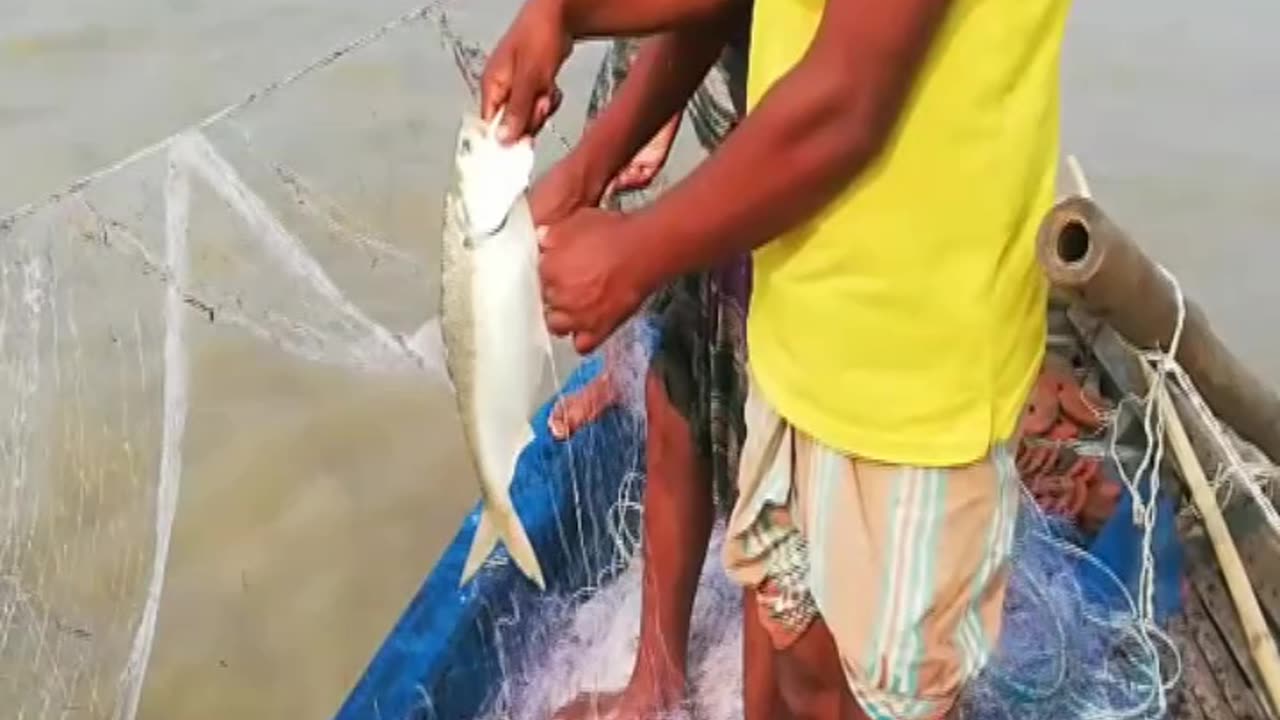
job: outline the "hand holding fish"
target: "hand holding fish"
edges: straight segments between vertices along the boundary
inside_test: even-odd
[[[548,228],[540,241],[541,253],[539,267],[547,326],[557,336],[571,335],[577,352],[585,354],[595,349],[636,310],[655,284],[646,275],[645,264],[637,261],[642,239],[634,233],[632,223],[624,214],[592,208],[584,208]]]
[[[576,149],[554,165],[533,183],[528,193],[529,205],[534,223],[538,226],[549,226],[566,218],[580,209],[598,205],[603,194],[605,184],[592,178],[587,159]]]
[[[481,81],[481,118],[489,121],[500,110],[504,110],[499,137],[501,141],[511,143],[527,135],[535,135],[558,107],[562,95],[555,84],[556,75],[572,50],[573,39],[565,27],[557,0],[530,0],[524,6],[513,23],[489,57]]]

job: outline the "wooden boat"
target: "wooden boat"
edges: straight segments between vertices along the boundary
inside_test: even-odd
[[[541,595],[509,564],[492,564],[468,586],[459,590],[457,581],[479,515],[473,511],[390,633],[336,715],[339,720],[371,718],[475,718],[489,705],[504,681],[504,658],[523,656],[543,640],[534,611]],[[613,549],[603,518],[617,499],[633,458],[620,457],[607,441],[628,429],[625,414],[612,410],[564,446],[541,430],[520,461],[512,494],[546,570],[549,592],[569,595],[600,586],[597,568],[607,565]],[[1215,551],[1200,524],[1184,511],[1178,523],[1186,567],[1181,614],[1169,625],[1183,662],[1182,679],[1170,694],[1169,715],[1180,720],[1224,720],[1273,717],[1261,672],[1231,596]],[[1145,392],[1146,382],[1118,326],[1138,335],[1127,316],[1098,318],[1108,298],[1095,294],[1070,304],[1057,300],[1050,304],[1050,350],[1062,356],[1081,354],[1098,378],[1098,390],[1111,401]],[[1280,620],[1280,543],[1248,502],[1228,504],[1228,519],[1238,548],[1272,632]],[[1205,440],[1210,430],[1186,410],[1187,398],[1180,399],[1200,460],[1213,471],[1227,461]],[[1211,359],[1210,366],[1242,373],[1221,347],[1192,349]],[[575,488],[572,478],[583,458],[590,458],[596,470],[590,483]],[[588,381],[599,368],[594,361],[581,367],[563,388],[568,392]],[[1131,249],[1122,236],[1100,244],[1116,259]],[[1137,443],[1145,442],[1141,428],[1130,424],[1113,430]],[[1176,466],[1165,467],[1166,483],[1182,498]],[[1230,394],[1249,381],[1217,378]],[[1261,399],[1239,398],[1238,393],[1231,398],[1255,409],[1266,405]],[[1197,342],[1213,344],[1203,327],[1189,332]],[[535,427],[544,428],[548,406],[535,418]],[[1092,216],[1093,231],[1100,232],[1105,216]],[[1121,272],[1126,284],[1133,284],[1133,268]],[[1146,261],[1136,250],[1130,262]],[[1079,272],[1081,258],[1072,267]]]

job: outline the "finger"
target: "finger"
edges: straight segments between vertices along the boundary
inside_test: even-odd
[[[635,181],[635,175],[632,166],[628,165],[618,172],[612,184],[620,191],[624,191],[634,189]]]
[[[527,132],[532,135],[539,132],[550,115],[551,99],[549,96],[545,95],[540,97],[535,101],[527,129]]]
[[[573,334],[573,342],[575,349],[579,354],[584,355],[588,354],[596,349],[600,343],[599,336],[589,330]]]
[[[618,174],[617,187],[621,190],[637,190],[647,188],[651,183],[656,174],[656,169],[653,165],[646,163],[633,163]]]
[[[654,163],[648,161],[634,164],[630,170],[632,175],[633,182],[643,186],[648,186],[657,174],[658,170],[658,166]]]
[[[535,100],[538,93],[534,78],[525,73],[523,76],[513,78],[505,107],[502,123],[499,133],[499,141],[506,143],[515,142],[525,135],[529,126]]]
[[[551,247],[550,243],[548,239],[550,236],[550,229],[548,225],[540,225],[535,228],[535,233],[539,246],[540,250],[545,250]]]
[[[554,193],[556,188],[546,185],[543,178],[534,182],[527,193],[529,209],[535,226],[535,230],[558,218],[559,199]]]
[[[549,93],[539,98],[535,104],[533,114],[528,132],[534,134],[540,132],[552,116],[558,110],[563,98],[561,90],[557,87],[553,87]]]
[[[544,280],[542,284],[541,295],[542,302],[545,312],[548,314],[556,310],[559,306],[557,302],[560,294],[557,290],[555,285]]]
[[[511,68],[509,62],[504,62],[505,57],[501,55],[495,55],[486,66],[481,81],[481,119],[488,122],[506,102],[510,94],[511,82]]]
[[[550,332],[558,337],[562,337],[569,334],[573,331],[573,324],[572,319],[567,312],[560,310],[549,310],[545,314],[547,327]]]

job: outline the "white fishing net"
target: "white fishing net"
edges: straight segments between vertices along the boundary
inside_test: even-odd
[[[458,118],[471,96],[455,66],[455,45],[441,41],[438,4],[410,12],[207,119],[76,182],[66,191],[0,216],[0,605],[0,714],[8,719],[330,715],[335,709],[477,495],[440,359],[437,321],[439,220]],[[563,153],[563,144],[547,141],[539,151],[542,167]],[[573,370],[572,354],[561,353],[559,371]]]
[[[458,113],[470,100],[468,85],[481,55],[466,43],[468,16],[441,31],[439,5],[403,16],[213,117],[89,176],[66,192],[0,217],[0,433],[0,709],[14,718],[324,717],[336,708],[440,552],[424,546],[421,527],[453,528],[474,500],[474,484],[440,362],[437,325],[439,215]],[[530,607],[495,597],[492,625],[534,630],[498,660],[509,681],[492,693],[487,716],[540,718],[581,691],[619,689],[632,666],[639,616],[638,512],[643,484],[641,386],[647,339],[638,324],[617,339],[624,417],[609,433],[569,444],[574,506],[559,509],[580,531],[565,556],[582,563],[587,582],[579,593],[547,595]],[[1024,517],[1006,635],[1013,639],[966,701],[967,717],[1155,717],[1178,666],[1140,601],[1118,615],[1088,607],[1067,567],[1072,551],[1029,509]],[[740,595],[719,570],[718,539],[712,543],[695,609],[690,663],[693,716],[721,719],[741,715]],[[624,477],[607,514],[584,516],[577,501],[620,458]],[[577,52],[565,86],[586,88],[599,53]],[[587,93],[569,90],[559,131],[574,137]],[[564,150],[554,138],[539,147],[542,168]],[[1009,689],[1040,702],[1032,715]],[[512,638],[493,638],[494,653],[504,653]],[[573,368],[572,356],[561,354],[561,379]]]

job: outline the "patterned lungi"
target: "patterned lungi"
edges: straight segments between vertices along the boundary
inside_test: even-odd
[[[695,446],[709,466],[718,507],[727,513],[735,493],[736,466],[745,432],[742,410],[746,399],[745,348],[745,313],[750,290],[750,266],[745,256],[714,270],[683,276],[657,292],[645,308],[655,318],[660,337],[650,368],[660,378],[673,405],[689,423]],[[690,122],[704,149],[710,153],[734,127],[742,107],[745,84],[745,57],[741,48],[731,47],[710,72],[691,100],[687,110]],[[593,118],[607,103],[629,71],[639,41],[620,39],[613,41],[599,71],[588,107],[588,119]],[[607,202],[616,209],[629,209],[646,204],[661,183],[655,182],[654,189],[621,192]]]
[[[723,553],[730,575],[740,584],[757,589],[759,617],[777,648],[786,649],[821,615],[832,634],[851,690],[872,720],[938,720],[951,709],[964,685],[985,666],[998,641],[1019,492],[1017,472],[1007,443],[995,446],[986,458],[965,467],[931,468],[891,465],[845,455],[791,426],[776,413],[752,383],[745,413],[748,432],[740,464],[738,502],[730,519]]]

